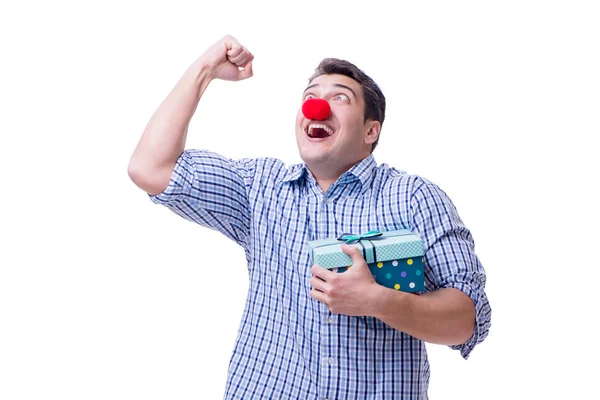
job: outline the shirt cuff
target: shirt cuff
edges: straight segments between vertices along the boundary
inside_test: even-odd
[[[192,181],[194,178],[195,164],[190,154],[185,150],[178,158],[172,173],[169,184],[163,192],[155,195],[148,194],[150,200],[156,204],[165,205],[179,199],[182,195],[186,195],[190,193],[192,186]]]
[[[486,296],[483,290],[479,290],[472,288],[469,284],[458,282],[447,284],[445,287],[458,289],[470,297],[474,304],[476,309],[476,318],[473,335],[464,344],[448,346],[455,350],[459,350],[462,357],[466,360],[476,345],[484,340],[487,336],[489,331],[491,316],[491,310]]]

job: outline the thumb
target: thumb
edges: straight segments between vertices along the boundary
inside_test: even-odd
[[[253,76],[252,61],[250,61],[242,68],[244,69],[239,70],[239,80],[241,80],[249,78]]]
[[[344,253],[350,256],[352,260],[352,266],[355,267],[365,267],[368,265],[367,264],[359,249],[353,246],[343,244],[341,247]]]

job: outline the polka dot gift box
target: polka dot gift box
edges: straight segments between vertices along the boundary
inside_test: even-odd
[[[344,234],[337,238],[309,241],[308,245],[312,262],[335,272],[342,273],[351,267],[352,259],[340,249],[343,243],[359,248],[369,267],[377,283],[386,287],[407,292],[424,292],[424,278],[423,263],[424,249],[422,240],[410,231],[405,230],[382,232],[375,230],[360,235]]]

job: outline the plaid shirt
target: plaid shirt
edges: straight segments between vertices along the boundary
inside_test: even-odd
[[[451,201],[443,191],[425,179],[399,171],[384,164],[377,166],[372,155],[362,160],[345,173],[323,194],[309,170],[301,163],[287,168],[280,160],[269,158],[232,160],[208,151],[186,150],[178,159],[168,187],[164,192],[150,198],[188,220],[219,231],[242,246],[248,262],[249,290],[239,332],[229,367],[225,399],[361,399],[426,399],[430,372],[425,345],[422,341],[395,329],[375,318],[332,314],[325,305],[310,298],[311,265],[307,244],[308,240],[331,238],[346,232],[360,233],[376,229],[385,231],[408,228],[425,241],[425,284],[427,292],[450,287],[459,289],[472,299],[476,307],[475,333],[465,344],[451,347],[460,351],[464,358],[487,336],[490,324],[491,309],[484,291],[486,273],[475,254],[472,237],[461,221]]]

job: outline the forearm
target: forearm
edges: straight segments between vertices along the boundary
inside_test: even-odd
[[[150,119],[130,160],[129,169],[129,174],[137,185],[151,194],[159,193],[168,185],[171,174],[179,156],[184,150],[189,123],[196,110],[200,99],[212,79],[208,70],[200,59],[191,65],[170,93],[161,104]]]
[[[456,345],[465,343],[473,334],[475,321],[475,306],[471,299],[464,293],[454,288],[443,289],[419,295],[396,291],[380,286],[374,302],[373,315],[392,327],[427,342],[448,345]]]

